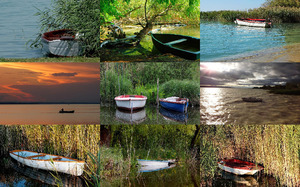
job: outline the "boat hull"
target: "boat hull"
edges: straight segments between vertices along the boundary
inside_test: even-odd
[[[171,110],[179,112],[185,112],[187,111],[188,103],[188,99],[182,99],[179,101],[178,101],[171,99],[165,98],[167,99],[160,99],[159,101],[161,106],[169,110]],[[175,99],[178,97],[174,97]],[[180,99],[179,97],[178,99]]]
[[[78,56],[82,54],[82,51],[81,42],[76,39],[75,34],[73,34],[72,30],[64,29],[60,29],[62,30],[56,30],[44,33],[42,36],[41,40],[43,48],[46,54],[50,55],[59,56],[69,56],[67,57],[74,56]]]
[[[81,161],[74,159],[60,156],[34,152],[21,150],[10,151],[10,156],[17,161],[27,166],[35,168],[44,170],[55,171],[72,175],[78,176],[82,175],[85,163]],[[29,158],[27,157],[34,156],[38,156],[36,155],[41,155],[41,156]],[[55,158],[59,158],[58,157],[62,158],[59,160],[55,160]],[[44,156],[40,154],[44,154],[46,156]]]
[[[223,160],[220,162],[218,162],[218,167],[223,170],[227,172],[229,172],[238,175],[254,175],[258,172],[262,170],[264,168],[261,166],[256,166],[254,163],[243,161],[236,159],[231,159],[227,160]]]
[[[116,104],[119,109],[128,110],[136,110],[144,108],[146,103],[147,97],[143,96],[135,95],[123,95],[121,96],[115,97]]]
[[[160,52],[165,53],[171,53],[174,55],[190,60],[196,60],[200,58],[200,39],[198,38],[187,36],[171,34],[155,34],[151,33],[152,41],[154,45]],[[180,41],[178,40],[182,40],[182,42],[172,44],[172,41]]]
[[[238,19],[236,19],[235,23],[242,26],[257,27],[267,28],[271,26],[271,24],[267,23],[269,22],[255,21],[245,21]]]
[[[76,111],[73,110],[71,111],[59,111],[59,113],[74,113]]]

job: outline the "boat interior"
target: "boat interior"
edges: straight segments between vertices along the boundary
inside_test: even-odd
[[[74,161],[74,160],[70,158],[71,159],[67,158],[53,155],[49,155],[42,153],[38,153],[26,151],[22,151],[20,152],[14,152],[16,155],[30,159],[37,159],[48,160],[65,161]]]

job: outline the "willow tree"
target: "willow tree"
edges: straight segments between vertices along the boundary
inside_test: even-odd
[[[100,0],[101,13],[102,25],[110,21],[123,19],[126,17],[133,17],[138,23],[142,28],[137,34],[135,39],[139,42],[147,33],[153,29],[154,23],[163,17],[168,16],[168,14],[182,14],[179,16],[193,17],[197,17],[200,23],[200,0],[138,0]]]
[[[42,33],[52,30],[61,29],[71,29],[81,34],[80,40],[84,43],[84,56],[99,56],[99,47],[100,39],[99,37],[101,21],[100,12],[100,4],[99,0],[52,0],[52,6],[43,10],[38,10],[38,13],[35,14],[40,17],[40,23],[41,27],[38,36],[35,41],[33,41],[31,46],[39,47],[39,43]]]
[[[264,6],[268,6],[273,7],[277,6],[284,7],[295,7],[300,8],[300,0],[267,0],[264,4]]]

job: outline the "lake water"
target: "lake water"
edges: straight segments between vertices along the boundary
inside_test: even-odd
[[[0,124],[23,124],[21,125],[28,124],[100,124],[100,120],[99,116],[100,108],[99,104],[19,104],[21,105],[15,104],[6,105],[1,103],[0,108],[0,113],[1,117],[0,120]],[[75,113],[59,113],[60,108],[64,108],[64,110],[75,110]]]
[[[235,88],[206,88],[202,87],[200,90],[200,118],[201,124],[251,124],[255,125],[264,124],[300,124],[300,96],[294,95],[288,95],[274,94],[270,93],[266,90],[257,89]],[[263,99],[263,102],[254,103],[244,102],[242,101],[242,97],[258,97]]]
[[[0,13],[0,58],[26,58],[39,57],[43,56],[40,49],[32,49],[28,46],[26,46],[26,42],[32,39],[33,40],[35,39],[40,30],[38,21],[39,17],[33,15],[38,12],[37,8],[41,10],[45,9],[45,7],[49,7],[52,1],[46,0],[37,1],[35,0],[1,0],[0,3],[1,10]]]
[[[199,107],[189,107],[187,114],[170,111],[162,108],[157,109],[156,107],[146,107],[141,110],[135,111],[131,113],[127,111],[117,109],[115,105],[110,106],[101,106],[100,119],[102,125],[107,125],[130,124],[172,124],[176,125],[177,124],[199,124],[200,114]]]
[[[227,60],[245,56],[249,56],[258,53],[262,53],[261,49],[262,50],[273,48],[272,50],[276,50],[276,49],[289,44],[300,43],[300,24],[285,24],[275,25],[271,28],[257,28],[241,26],[237,26],[236,24],[232,23],[206,22],[202,22],[200,25],[201,36],[201,40],[200,47],[201,51],[200,60],[203,61],[221,61],[225,59]]]

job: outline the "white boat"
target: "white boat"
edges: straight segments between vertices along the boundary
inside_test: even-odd
[[[138,162],[141,167],[139,170],[141,172],[151,172],[160,170],[167,169],[171,168],[175,166],[175,161],[171,160],[163,161],[165,160],[148,160],[138,159]]]
[[[263,28],[271,27],[272,23],[270,22],[268,22],[264,19],[253,19],[247,18],[243,18],[241,19],[236,19],[234,22],[239,25],[243,26],[258,27],[265,27]]]
[[[48,55],[61,56],[68,56],[66,57],[74,56],[78,56],[82,54],[82,49],[80,41],[77,40],[77,34],[74,33],[74,31],[67,29],[62,29],[60,30],[56,30],[44,33],[41,38],[43,49]]]
[[[135,110],[139,109],[144,108],[144,107],[146,103],[147,97],[142,95],[122,95],[114,98],[116,102],[117,107],[121,109],[130,110]]]
[[[237,175],[253,175],[260,171],[264,169],[263,167],[255,164],[251,162],[244,161],[237,159],[224,159],[219,162],[218,163],[218,167],[223,170]]]
[[[10,156],[17,161],[27,166],[39,169],[54,171],[55,171],[72,175],[78,176],[82,175],[84,168],[85,163],[84,161],[80,161],[76,159],[71,158],[62,156],[47,154],[43,153],[39,153],[31,151],[23,150],[13,150],[15,151],[10,151]]]

